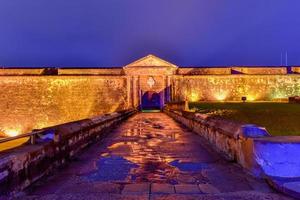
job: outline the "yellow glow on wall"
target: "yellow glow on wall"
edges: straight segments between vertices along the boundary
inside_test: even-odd
[[[199,94],[195,92],[192,92],[189,96],[189,100],[193,102],[199,101],[200,97],[199,99]]]
[[[284,91],[279,90],[279,91],[274,92],[271,96],[272,99],[285,98],[287,98],[288,97]]]
[[[105,113],[114,112],[117,110],[122,110],[129,106],[127,87],[127,81],[126,77],[108,76],[22,76],[0,76],[0,108],[1,112],[0,123],[0,136],[12,136],[29,132],[34,129],[38,129],[63,123],[87,118],[99,115]]]
[[[255,101],[257,99],[255,95],[247,95],[247,100],[250,101]]]
[[[19,129],[4,129],[3,131],[5,135],[7,135],[9,137],[13,137],[21,134],[21,130]]]
[[[215,99],[219,101],[223,101],[227,98],[228,94],[228,91],[219,91],[221,92],[216,92],[214,95],[214,97],[217,98]]]

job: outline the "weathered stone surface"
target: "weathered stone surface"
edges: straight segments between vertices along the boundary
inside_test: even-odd
[[[261,184],[258,180],[253,179],[253,184],[249,182],[249,176],[237,165],[225,161],[200,137],[182,126],[163,113],[139,113],[112,131],[107,137],[84,152],[81,156],[76,156],[69,166],[49,177],[29,188],[21,199],[31,198],[42,199],[47,197],[57,199],[69,198],[74,199],[88,198],[103,199],[151,199],[254,199],[284,199],[282,195],[273,194],[273,192],[256,192],[252,185],[256,183]],[[220,190],[219,194],[204,194],[199,188],[198,184],[209,184]],[[184,194],[156,193],[155,184],[162,184],[160,189],[166,186],[161,193],[169,190],[168,185],[176,185],[178,191]],[[126,150],[129,144],[131,150]],[[126,151],[122,153],[121,149]]]
[[[126,184],[123,189],[122,194],[149,194],[150,192],[150,184],[148,183],[135,183],[137,184],[133,183],[135,184]]]
[[[121,68],[83,69],[63,69],[51,68],[29,69],[0,69],[0,93],[0,109],[4,117],[0,117],[0,132],[7,133],[12,132],[23,133],[36,129],[95,116],[101,114],[140,106],[141,96],[148,91],[154,91],[160,95],[162,105],[170,100],[176,101],[223,100],[240,100],[245,95],[249,101],[285,99],[294,96],[299,96],[300,80],[299,67],[293,67],[291,71],[295,74],[287,75],[287,67],[238,67],[194,68],[179,68],[175,65],[152,55],[149,55]],[[48,70],[52,76],[41,75]],[[149,79],[154,81],[151,87],[147,84]]]
[[[268,182],[275,188],[279,191],[293,197],[297,199],[300,199],[300,179],[299,177],[295,178],[290,178],[272,177],[268,177]]]
[[[150,199],[153,200],[223,200],[225,199],[221,197],[211,196],[195,194],[174,194],[172,195],[152,195]]]
[[[253,190],[261,192],[265,192],[267,193],[274,192],[272,188],[267,184],[266,185],[266,180],[264,179],[258,179],[253,177],[249,177],[248,176],[247,181]]]
[[[104,133],[104,126],[108,129],[112,127],[113,124],[119,123],[135,112],[134,110],[128,110],[104,116],[105,120],[99,123],[95,122],[92,123],[91,120],[83,120],[65,124],[50,128],[55,130],[55,137],[54,141],[42,141],[34,145],[25,145],[5,152],[0,155],[1,164],[0,169],[0,194],[6,194],[20,191],[29,186],[29,185],[53,171],[56,167],[65,165],[67,161],[73,159],[75,155],[88,145],[96,141],[98,136]],[[76,186],[72,186],[71,190],[80,190],[83,188]],[[55,191],[58,189],[54,187],[50,188],[50,190]],[[98,126],[102,126],[99,130]],[[97,132],[93,131],[97,128]]]
[[[166,108],[165,111],[167,113],[175,119],[193,130],[208,141],[211,145],[215,147],[217,151],[221,153],[229,160],[236,161],[254,175],[266,178],[271,182],[276,189],[290,195],[297,196],[297,191],[292,191],[292,189],[284,189],[283,183],[277,183],[276,177],[285,178],[298,178],[300,164],[297,154],[299,147],[299,138],[295,136],[287,136],[271,137],[264,133],[264,131],[258,131],[259,134],[254,133],[251,126],[250,135],[244,133],[245,130],[243,125],[235,124],[229,125],[222,120],[211,120],[201,115],[199,116],[193,113],[189,113],[180,111],[176,111]],[[267,193],[271,191],[263,182],[254,180],[250,178],[246,180],[236,174],[232,171],[225,173],[212,168],[213,169],[204,169],[201,174],[210,181],[209,182],[218,188],[222,192],[233,192],[237,190],[250,190],[250,188]],[[227,184],[223,183],[225,179]],[[252,138],[254,134],[256,137]]]
[[[256,162],[258,163],[264,172],[267,176],[276,177],[300,177],[300,159],[298,159],[300,148],[300,136],[280,136],[278,137],[262,138],[254,140],[254,148],[253,150]]]
[[[275,194],[269,194],[257,192],[253,191],[254,192],[242,192],[222,193],[214,195],[202,194],[190,194],[188,195],[184,194],[164,195],[152,195],[150,199],[157,200],[290,200],[293,198],[283,197],[281,195]]]
[[[199,189],[197,185],[193,184],[178,184],[180,185],[175,185],[175,187],[176,193],[183,194],[194,194],[201,193],[201,191]]]
[[[85,199],[92,200],[149,200],[148,195],[123,195],[119,194],[99,193],[87,193],[89,194],[83,193],[77,193],[75,194],[53,194],[42,196],[30,196],[18,198],[15,199],[20,200],[60,200],[64,199],[69,200],[87,200]]]
[[[17,133],[26,133],[34,129],[38,129],[68,122],[92,117],[103,114],[126,109],[131,106],[128,105],[127,80],[125,76],[86,76],[1,76],[0,79],[0,105],[1,115],[6,117],[0,117],[0,132],[8,132],[12,130],[17,131]]]
[[[213,194],[220,193],[220,191],[215,187],[211,184],[200,184],[198,185],[201,192],[207,194]]]
[[[263,101],[267,101],[285,98],[287,102],[288,97],[300,95],[298,91],[300,84],[299,74],[290,76],[286,75],[248,75],[238,74],[236,75],[223,75],[213,76],[209,75],[189,76],[177,76],[173,78],[174,98],[175,101],[184,101],[187,96],[189,101],[219,101],[221,100],[228,101],[232,100],[237,101],[241,101],[241,96],[246,96],[248,100],[257,101],[261,100]],[[220,90],[215,88],[221,88]]]
[[[170,184],[165,184],[153,183],[151,186],[151,193],[169,194],[175,193],[174,186]]]
[[[297,192],[299,195],[298,197],[300,198],[300,181],[295,181],[297,182],[288,182],[283,184],[283,187],[289,190],[291,190]]]

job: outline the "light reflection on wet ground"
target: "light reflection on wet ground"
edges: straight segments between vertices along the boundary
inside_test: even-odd
[[[84,176],[89,180],[106,181],[135,182],[141,182],[164,183],[174,184],[185,183],[198,183],[203,182],[203,178],[201,174],[202,170],[207,168],[207,164],[215,162],[218,158],[211,154],[200,144],[198,136],[184,129],[178,124],[164,114],[158,113],[153,114],[149,113],[142,113],[130,119],[127,123],[122,125],[113,132],[108,147],[102,153],[97,162],[97,169]]]
[[[180,190],[188,193],[196,187],[198,194],[202,194],[203,187],[200,192],[200,184],[213,189],[213,193],[225,193],[247,191],[263,191],[258,195],[270,197],[272,192],[268,186],[262,181],[249,176],[238,166],[222,159],[213,151],[211,146],[204,141],[197,135],[185,128],[163,113],[139,113],[128,120],[112,131],[106,138],[89,148],[74,160],[68,167],[61,170],[54,175],[40,181],[32,187],[26,192],[29,199],[89,199],[88,195],[93,199],[133,199],[127,191],[131,189],[139,190],[137,199],[156,199],[151,194],[157,194],[154,189],[167,190],[167,194],[180,193]],[[238,193],[242,197],[246,194]],[[118,196],[104,196],[110,194]],[[231,196],[224,199],[232,199]],[[169,199],[174,199],[171,195]],[[167,189],[171,187],[171,191]],[[178,195],[178,199],[182,199]],[[208,192],[212,191],[210,188]]]

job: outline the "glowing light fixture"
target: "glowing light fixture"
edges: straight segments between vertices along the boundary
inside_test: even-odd
[[[4,134],[10,137],[12,137],[16,136],[20,134],[20,130],[14,129],[6,129],[5,131],[4,129]]]
[[[247,98],[248,97],[244,96],[240,99],[245,103],[247,99]]]

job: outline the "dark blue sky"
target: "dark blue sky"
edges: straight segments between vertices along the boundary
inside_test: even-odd
[[[280,65],[280,51],[288,51],[288,65],[300,65],[300,0],[0,0],[0,66],[102,66],[107,67],[124,65],[134,60],[151,53],[168,60],[180,66],[255,65]]]

